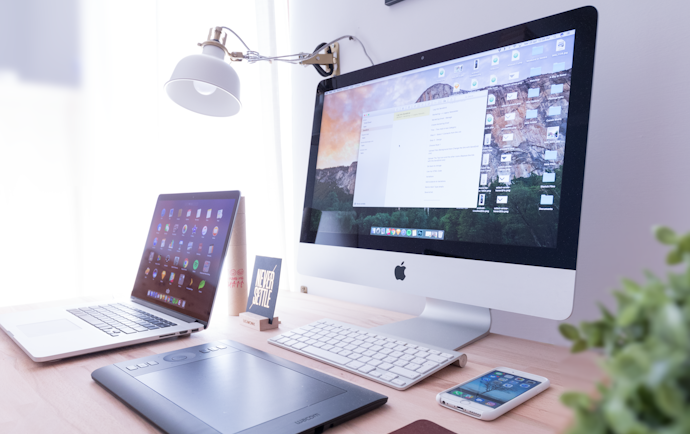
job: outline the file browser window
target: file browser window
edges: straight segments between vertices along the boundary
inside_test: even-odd
[[[354,207],[457,208],[475,208],[477,204],[477,179],[480,173],[487,90],[404,106],[364,113],[362,119],[358,162],[353,203]]]

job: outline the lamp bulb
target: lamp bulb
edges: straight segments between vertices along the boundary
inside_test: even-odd
[[[210,95],[214,93],[216,89],[216,86],[203,82],[197,81],[193,81],[193,85],[194,87],[200,94],[205,95]]]

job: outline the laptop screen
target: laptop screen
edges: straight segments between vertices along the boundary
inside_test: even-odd
[[[219,193],[176,195],[161,195],[158,200],[147,238],[134,286],[133,296],[176,311],[203,321],[209,320],[219,280],[239,196],[239,192],[233,192],[235,197],[218,198]]]

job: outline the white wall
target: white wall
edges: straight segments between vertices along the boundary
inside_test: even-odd
[[[690,11],[688,3],[668,0],[629,3],[613,1],[515,1],[467,2],[448,0],[407,0],[392,7],[385,6],[383,0],[292,0],[290,6],[291,52],[308,51],[318,44],[345,34],[353,34],[363,41],[375,63],[379,63],[593,3],[599,12],[597,45],[574,313],[567,322],[577,322],[598,317],[597,300],[612,306],[610,291],[623,275],[641,280],[643,268],[663,274],[665,250],[653,240],[649,228],[655,224],[667,224],[681,231],[690,231],[690,201],[684,188],[687,184],[686,165],[690,158],[690,144],[684,127],[690,112],[687,103],[690,93],[687,83],[690,59],[685,50],[687,22]],[[321,77],[311,69],[296,68],[292,74],[293,96],[294,222],[300,222],[304,196],[315,88]],[[399,294],[392,298],[382,290],[296,275],[296,285],[308,285],[310,292],[415,314],[420,313],[424,302],[420,297]],[[564,343],[557,331],[557,322],[494,310],[492,332],[552,343]],[[341,45],[343,73],[369,66],[356,43],[344,41]],[[293,225],[293,237],[296,247],[299,228]]]

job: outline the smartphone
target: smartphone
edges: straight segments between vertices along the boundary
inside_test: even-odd
[[[505,367],[498,367],[468,381],[439,393],[436,398],[437,402],[442,406],[481,420],[493,420],[547,389],[551,382],[545,377]]]

